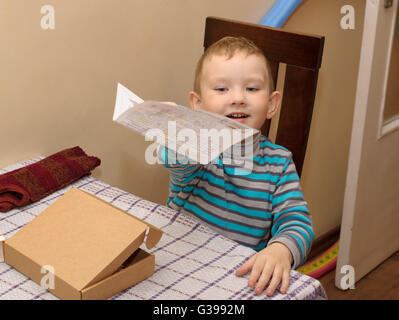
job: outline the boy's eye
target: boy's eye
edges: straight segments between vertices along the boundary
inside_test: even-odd
[[[249,87],[248,86],[247,91],[254,92],[258,91],[260,89],[253,87]]]
[[[216,91],[223,92],[227,91],[227,88],[221,87],[219,88],[215,88]]]

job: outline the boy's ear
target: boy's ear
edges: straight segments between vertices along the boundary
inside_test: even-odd
[[[273,91],[269,97],[268,108],[266,119],[270,119],[274,116],[278,109],[280,105],[282,98],[281,93],[278,91]]]
[[[189,94],[189,101],[191,108],[195,110],[199,110],[201,107],[201,99],[199,95],[196,92],[192,91]]]

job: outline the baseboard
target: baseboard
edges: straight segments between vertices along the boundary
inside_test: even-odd
[[[325,233],[316,239],[314,241],[307,259],[307,261],[311,261],[316,258],[324,252],[339,240],[340,234],[340,225],[336,227]]]

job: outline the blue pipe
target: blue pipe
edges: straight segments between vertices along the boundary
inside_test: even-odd
[[[277,0],[273,6],[267,13],[263,18],[259,24],[270,27],[281,28],[287,20],[295,10],[304,0]]]

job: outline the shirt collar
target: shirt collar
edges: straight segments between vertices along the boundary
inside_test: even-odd
[[[234,159],[253,159],[259,153],[260,145],[260,141],[261,133],[259,132],[235,144],[223,152],[223,158],[230,157]]]

